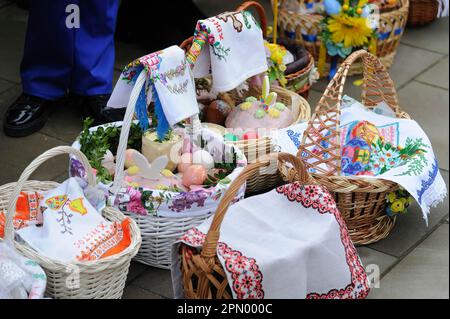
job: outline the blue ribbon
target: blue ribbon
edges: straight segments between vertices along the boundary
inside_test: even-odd
[[[139,125],[143,131],[144,131],[148,130],[149,126],[149,120],[147,110],[147,106],[146,95],[145,84],[142,88],[138,98],[136,102],[135,109],[139,122]]]
[[[330,68],[329,74],[328,76],[328,80],[331,81],[335,75],[337,71],[337,65],[338,57],[337,55],[333,57],[332,58]]]
[[[315,42],[317,41],[317,37],[316,35],[302,34],[303,39],[308,42]]]
[[[378,39],[380,40],[384,40],[388,39],[392,32],[393,31],[387,31],[389,32],[378,33]],[[403,31],[403,28],[398,28],[394,30],[394,35],[396,36],[400,35]]]
[[[156,127],[158,138],[162,141],[166,136],[170,126],[165,115],[157,92],[155,87],[153,87],[153,93],[155,109],[155,113],[157,120],[157,129]]]
[[[285,30],[285,32],[284,32],[286,37],[291,39],[295,39],[295,31],[289,31]]]

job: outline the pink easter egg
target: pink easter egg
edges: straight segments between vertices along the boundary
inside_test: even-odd
[[[244,140],[257,139],[259,138],[258,134],[254,132],[248,132],[244,134],[243,137]]]
[[[135,152],[139,152],[137,150],[131,149],[127,149],[125,152],[125,168],[128,168],[135,165],[133,155]]]
[[[199,165],[190,165],[186,170],[183,175],[182,181],[184,186],[189,187],[192,185],[202,185],[206,179],[207,177],[207,172],[205,168],[203,166]]]
[[[192,154],[190,153],[185,153],[181,155],[177,168],[178,170],[178,172],[183,173],[187,170],[186,169],[192,165]]]

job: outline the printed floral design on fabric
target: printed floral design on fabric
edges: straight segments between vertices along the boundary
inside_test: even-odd
[[[351,283],[344,288],[340,289],[333,289],[326,293],[309,293],[307,296],[308,299],[361,299],[367,297],[369,290],[368,279],[364,268],[361,263],[350,237],[344,221],[331,194],[326,189],[321,186],[315,185],[309,185],[305,186],[295,181],[294,183],[278,187],[277,192],[287,197],[290,201],[299,203],[307,208],[311,207],[315,209],[321,214],[328,213],[334,215],[340,227],[340,236],[345,250],[346,258],[351,274]]]
[[[230,54],[231,47],[225,47],[221,42],[224,38],[220,24],[218,20],[213,18],[208,19],[215,25],[218,36],[218,40],[210,28],[203,23],[199,22],[196,29],[194,37],[204,41],[201,42],[203,43],[207,42],[210,46],[213,53],[218,59],[226,61],[226,57]]]
[[[399,137],[398,128],[399,123],[395,123],[378,127],[367,121],[354,121],[342,127],[341,139],[342,151],[341,157],[342,165],[342,172],[346,175],[369,175],[374,176],[383,174],[392,169],[402,166],[407,165],[407,169],[397,176],[405,176],[420,175],[427,164],[427,160],[424,154],[430,146],[424,143],[421,138],[407,138],[404,146],[400,146],[398,142]]]
[[[233,281],[232,285],[230,285],[236,295],[237,299],[264,299],[264,292],[262,284],[263,276],[255,259],[244,256],[240,251],[234,250],[226,244],[222,242],[218,242],[218,253],[224,260],[226,270],[230,275]],[[199,247],[203,245],[206,235],[204,234],[196,228],[192,228],[181,237],[181,241],[193,247]]]
[[[287,132],[288,137],[289,137],[294,144],[296,148],[299,148],[301,144],[300,137],[301,137],[301,133],[299,132],[295,132],[292,130],[288,129]]]

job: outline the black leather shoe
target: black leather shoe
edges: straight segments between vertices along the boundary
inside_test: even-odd
[[[41,129],[46,123],[52,101],[29,95],[23,93],[11,106],[7,109],[3,124],[5,134],[12,137],[23,137],[31,134]]]
[[[123,120],[125,113],[125,108],[121,109],[116,109],[110,108],[106,106],[109,99],[111,95],[96,95],[92,96],[88,96],[83,98],[83,108],[85,117],[91,117],[95,119],[95,124],[98,125]]]

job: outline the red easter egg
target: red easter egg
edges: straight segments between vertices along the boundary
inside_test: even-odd
[[[186,171],[186,169],[192,165],[192,154],[190,153],[185,153],[181,155],[177,168],[178,170],[178,172],[182,173]]]
[[[258,134],[254,132],[248,132],[244,134],[243,137],[244,140],[257,139],[259,138]]]
[[[206,179],[207,177],[207,172],[205,168],[203,166],[199,165],[190,165],[186,170],[183,175],[182,180],[184,186],[189,187],[192,185],[202,185]]]

